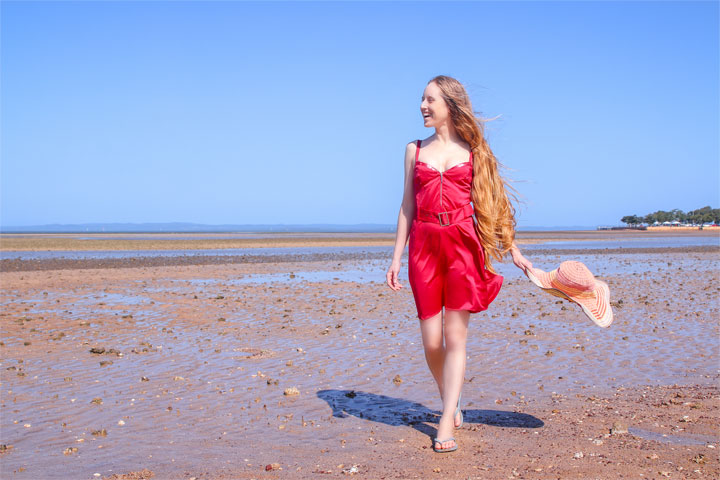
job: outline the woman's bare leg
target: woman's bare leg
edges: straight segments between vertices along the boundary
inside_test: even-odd
[[[443,367],[445,360],[445,349],[443,341],[443,330],[442,311],[432,317],[424,320],[420,320],[420,325],[425,356],[429,369],[438,386],[441,397],[443,396]]]
[[[421,330],[425,356],[428,366],[437,385],[442,400],[444,397],[444,390],[443,371],[445,363],[446,348],[444,342],[442,310],[437,315],[425,320],[420,320]],[[459,413],[454,419],[454,425],[459,426],[461,418]]]
[[[456,406],[458,401],[463,384],[466,364],[466,344],[469,316],[469,312],[465,310],[450,310],[445,312],[444,324],[445,356],[442,372],[443,412],[438,426],[437,439],[449,438],[453,436],[453,431]],[[453,440],[436,446],[443,448],[449,448],[453,446]]]

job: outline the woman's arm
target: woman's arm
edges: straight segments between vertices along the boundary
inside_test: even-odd
[[[401,257],[407,242],[415,213],[414,175],[413,177],[414,160],[416,149],[416,144],[412,142],[406,146],[404,162],[404,185],[403,196],[398,217],[396,232],[396,240],[391,265],[386,275],[387,283],[391,289],[397,290],[403,287],[398,281],[398,276],[401,264]]]
[[[527,268],[532,269],[532,263],[524,257],[517,246],[514,240],[510,250],[513,260],[514,264],[519,268],[525,272]]]

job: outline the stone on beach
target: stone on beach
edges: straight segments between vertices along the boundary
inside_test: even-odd
[[[287,396],[292,396],[299,395],[300,393],[297,387],[289,387],[284,390],[284,395]]]

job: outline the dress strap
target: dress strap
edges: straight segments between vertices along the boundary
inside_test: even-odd
[[[417,140],[416,143],[416,151],[415,162],[419,161],[418,160],[419,152],[422,140]]]

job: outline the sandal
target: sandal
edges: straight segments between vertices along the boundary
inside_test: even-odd
[[[456,451],[458,447],[454,437],[449,438],[444,440],[440,440],[437,438],[433,438],[433,450],[437,453],[446,453]],[[444,448],[437,448],[436,445],[438,444],[442,445],[442,443],[450,441],[455,442],[455,445],[451,447],[443,449]]]
[[[460,408],[460,406],[462,394],[460,392],[460,395],[458,399],[457,407],[454,415],[453,422],[454,422],[459,412],[461,420],[459,425],[454,428],[462,428],[462,427],[464,423],[464,419],[462,411]]]

